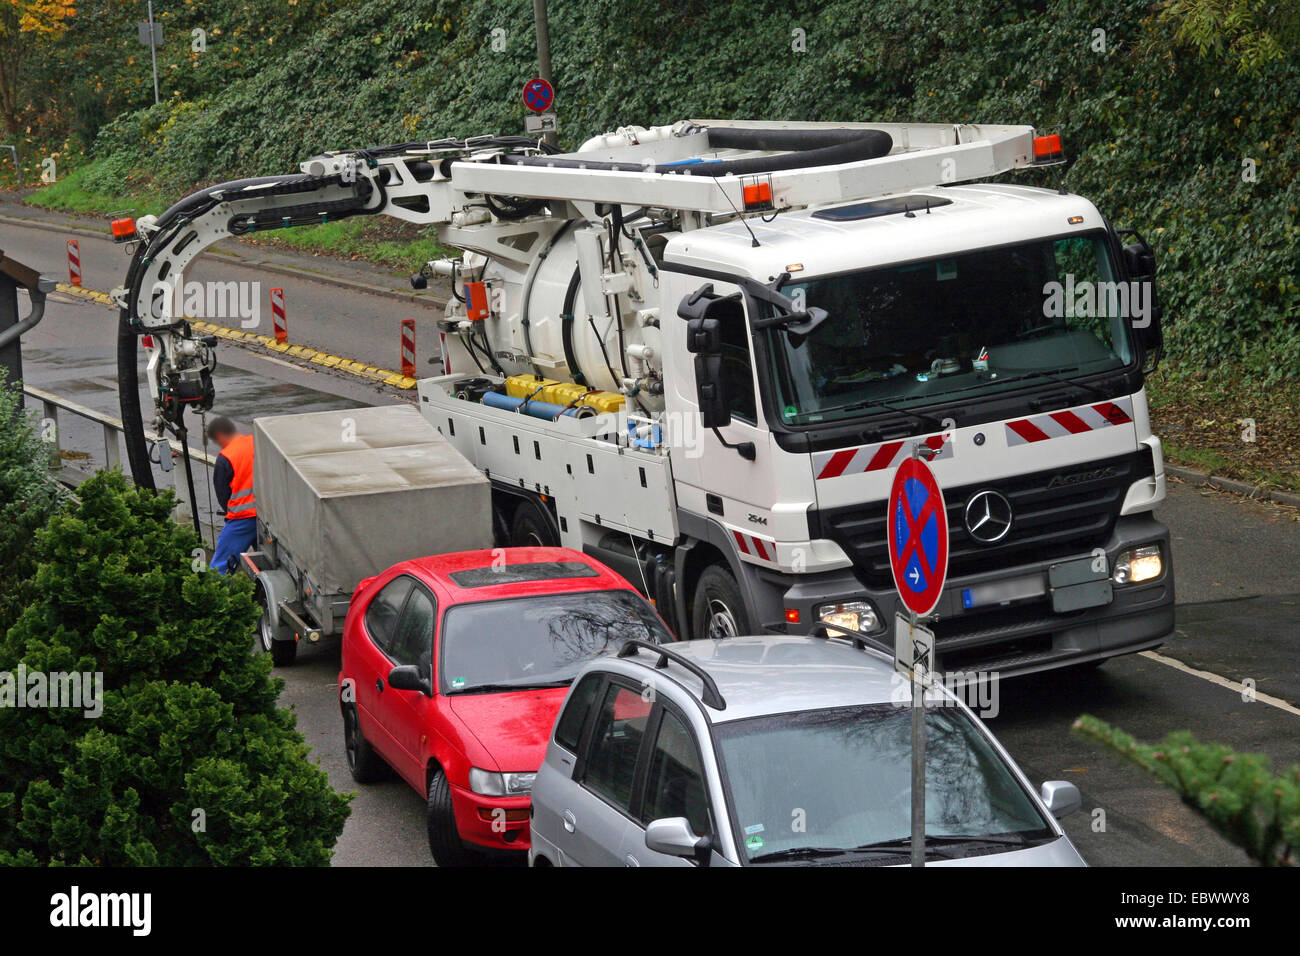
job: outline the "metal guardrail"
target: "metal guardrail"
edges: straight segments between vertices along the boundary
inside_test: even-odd
[[[105,468],[121,468],[121,458],[117,435],[125,430],[120,419],[45,390],[24,384],[23,389],[24,394],[41,403],[43,421],[52,423],[53,427],[48,433],[42,427],[42,436],[51,444],[50,463],[53,468],[62,468],[62,452],[58,420],[60,410],[101,425],[104,444]],[[170,475],[177,498],[176,521],[184,523],[189,522],[194,512],[194,504],[190,501],[183,468],[179,462],[175,462],[170,469],[164,468]],[[190,448],[191,461],[214,467],[217,459],[210,453]],[[166,438],[174,457],[183,452],[183,445],[174,438]],[[144,435],[151,446],[156,446],[162,439],[153,431],[146,429]]]

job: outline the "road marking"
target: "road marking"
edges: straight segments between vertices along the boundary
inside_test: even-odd
[[[1267,704],[1292,715],[1300,717],[1300,709],[1286,701],[1251,688],[1246,688],[1243,684],[1210,672],[1194,668],[1178,660],[1153,651],[1142,651],[1139,655],[1157,662],[1231,690],[1239,694],[1250,694],[1256,700]]]
[[[387,369],[305,347],[278,342],[274,337],[252,333],[242,329],[234,329],[199,320],[190,319],[192,329],[241,345],[256,345],[291,356],[302,361],[322,366],[404,390],[416,387],[418,380]],[[57,291],[116,308],[110,296],[100,291],[74,286],[69,283],[58,283]]]

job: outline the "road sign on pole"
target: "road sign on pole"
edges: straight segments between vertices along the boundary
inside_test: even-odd
[[[948,525],[943,495],[929,467],[914,450],[913,456],[903,460],[894,477],[888,505],[888,552],[895,585],[905,607],[919,618],[928,615],[938,603],[946,578],[948,559]]]
[[[522,96],[525,106],[534,113],[544,113],[548,111],[554,102],[555,95],[554,90],[550,82],[542,78],[535,78],[528,81],[523,88]]]
[[[894,583],[906,612],[899,611],[895,619],[895,669],[911,681],[911,866],[923,868],[925,857],[925,693],[935,666],[934,632],[920,625],[920,619],[929,615],[938,603],[946,580],[949,542],[945,503],[940,487],[921,455],[934,455],[935,451],[917,442],[908,458],[901,461],[892,483],[887,512],[888,551]]]

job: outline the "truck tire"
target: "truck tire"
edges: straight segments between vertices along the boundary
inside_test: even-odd
[[[429,847],[436,865],[443,868],[472,866],[481,862],[477,855],[466,846],[460,837],[456,825],[449,783],[441,768],[435,768],[430,777],[426,811],[426,824]]]
[[[721,565],[714,564],[707,567],[700,576],[695,592],[692,613],[692,628],[691,635],[692,639],[715,638],[747,635],[753,632],[738,583],[729,570]]]
[[[510,546],[554,547],[559,545],[548,516],[542,513],[540,506],[530,500],[524,500],[516,508],[511,522],[510,539]]]
[[[343,712],[345,750],[349,770],[354,781],[364,784],[377,782],[387,779],[390,775],[389,767],[364,737],[360,727],[355,705],[344,705]]]

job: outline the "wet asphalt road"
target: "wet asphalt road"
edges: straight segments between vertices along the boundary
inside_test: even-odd
[[[1088,712],[1151,742],[1176,729],[1190,729],[1200,738],[1270,755],[1278,766],[1300,762],[1300,716],[1259,700],[1245,703],[1240,693],[1146,655],[1115,659],[1096,672],[1039,675],[1002,684],[999,714],[990,725],[1032,780],[1069,779],[1081,787],[1085,810],[1064,822],[1071,837],[1091,865],[1244,865],[1245,856],[1213,832],[1169,792],[1136,769],[1071,735],[1070,724]],[[1170,496],[1157,514],[1172,530],[1179,606],[1177,630],[1158,653],[1231,681],[1253,680],[1260,691],[1300,708],[1300,526],[1293,511],[1170,483]],[[297,711],[300,729],[337,790],[358,792],[335,858],[337,865],[428,865],[421,796],[399,781],[358,788],[351,783],[344,761],[335,687],[338,667],[337,641],[301,648],[296,666],[279,673],[286,680],[282,700]],[[115,344],[116,311],[58,294],[51,297],[46,320],[23,341],[27,382],[117,415]],[[254,416],[393,403],[410,398],[337,373],[305,369],[272,357],[222,344],[216,411],[247,425]],[[411,311],[400,302],[296,278],[293,299],[302,308],[290,339],[392,368],[390,350],[374,337]],[[0,250],[63,277],[63,237],[52,233],[0,223]],[[119,282],[126,263],[119,249],[82,240],[86,288],[106,290]],[[60,426],[63,448],[90,456],[69,466],[88,470],[103,460],[100,430],[64,416]],[[197,262],[192,274],[204,278],[210,256]],[[289,280],[264,274],[263,285],[289,285]],[[0,213],[15,214],[14,206],[0,203]],[[227,277],[229,264],[221,264],[215,274]]]

